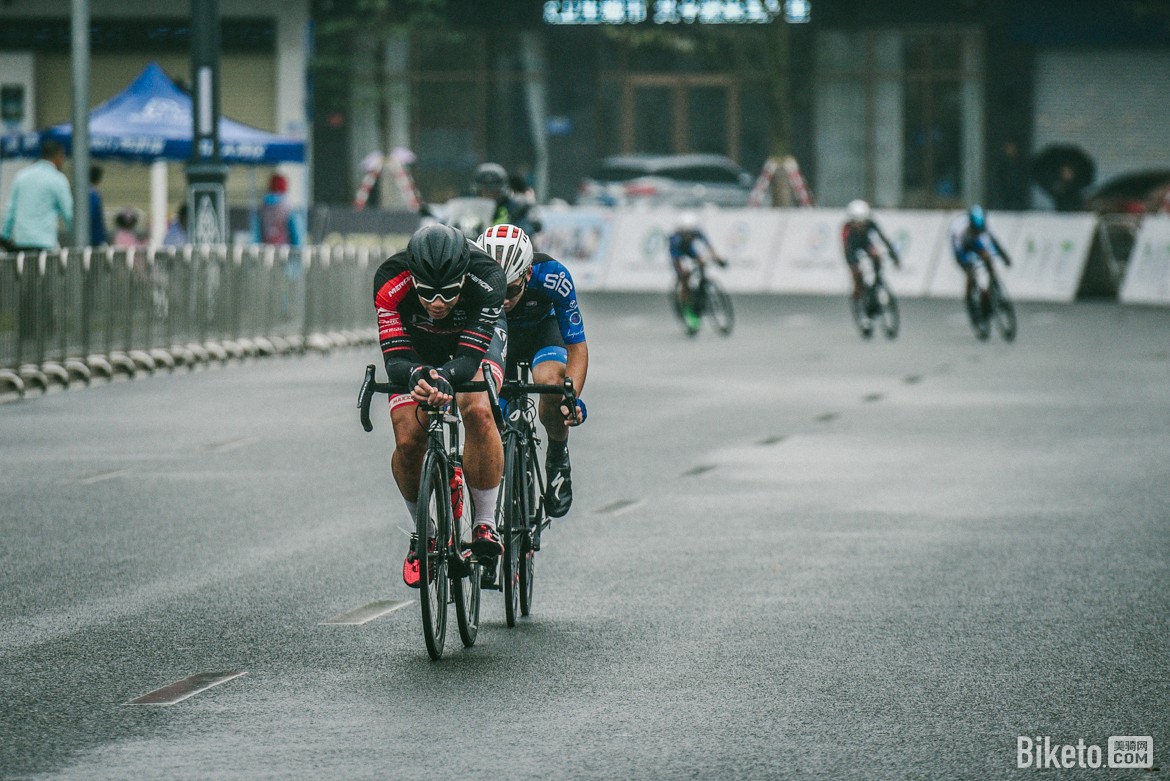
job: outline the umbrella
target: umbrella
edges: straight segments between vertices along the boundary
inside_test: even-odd
[[[1072,189],[1078,191],[1093,183],[1095,179],[1095,164],[1088,154],[1078,146],[1067,144],[1053,144],[1044,148],[1033,157],[1031,165],[1031,174],[1033,179],[1045,192],[1052,194],[1056,191]],[[1072,168],[1074,178],[1069,182],[1061,182],[1061,169],[1066,165]]]

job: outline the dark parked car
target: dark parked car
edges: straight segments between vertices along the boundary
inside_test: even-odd
[[[709,204],[718,206],[739,207],[747,204],[754,180],[752,176],[728,157],[710,154],[678,155],[656,155],[637,154],[606,157],[593,173],[580,183],[577,205],[619,205],[635,203],[689,207]]]
[[[1089,193],[1085,202],[1085,209],[1099,213],[1123,213],[1136,214],[1157,212],[1170,191],[1170,169],[1147,169],[1127,173],[1111,178]]]

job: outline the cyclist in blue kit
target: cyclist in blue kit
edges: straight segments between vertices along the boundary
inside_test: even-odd
[[[561,263],[544,253],[535,253],[528,235],[516,225],[502,224],[490,228],[477,239],[478,246],[503,266],[507,282],[504,306],[507,317],[509,340],[507,361],[509,377],[518,361],[530,363],[534,383],[561,385],[568,376],[579,395],[585,383],[588,366],[588,351],[583,322],[571,274]],[[561,396],[545,394],[540,399],[539,416],[548,438],[546,458],[547,488],[546,504],[550,517],[563,517],[572,504],[571,469],[567,445],[569,428],[585,421],[586,407],[578,398],[576,409],[570,410],[563,404]]]

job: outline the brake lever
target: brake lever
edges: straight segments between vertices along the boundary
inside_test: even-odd
[[[367,432],[371,432],[373,428],[372,422],[370,418],[370,404],[374,392],[375,370],[375,366],[371,364],[366,366],[365,376],[359,394],[357,407],[360,409],[360,418],[363,429]]]

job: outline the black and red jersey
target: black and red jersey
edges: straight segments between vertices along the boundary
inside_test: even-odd
[[[435,355],[451,356],[445,363],[436,366],[446,371],[454,385],[471,380],[491,342],[502,315],[506,286],[506,275],[498,262],[472,246],[470,264],[457,304],[446,317],[436,320],[429,315],[414,291],[413,279],[408,267],[406,250],[396,253],[382,263],[374,276],[374,303],[378,320],[380,343],[390,383],[405,387],[414,368],[427,362],[423,357],[433,360]]]
[[[870,253],[871,247],[875,247],[878,238],[884,243],[894,259],[898,259],[897,250],[873,220],[867,220],[863,223],[857,223],[847,220],[842,229],[842,241],[846,262],[855,263],[859,252]]]

